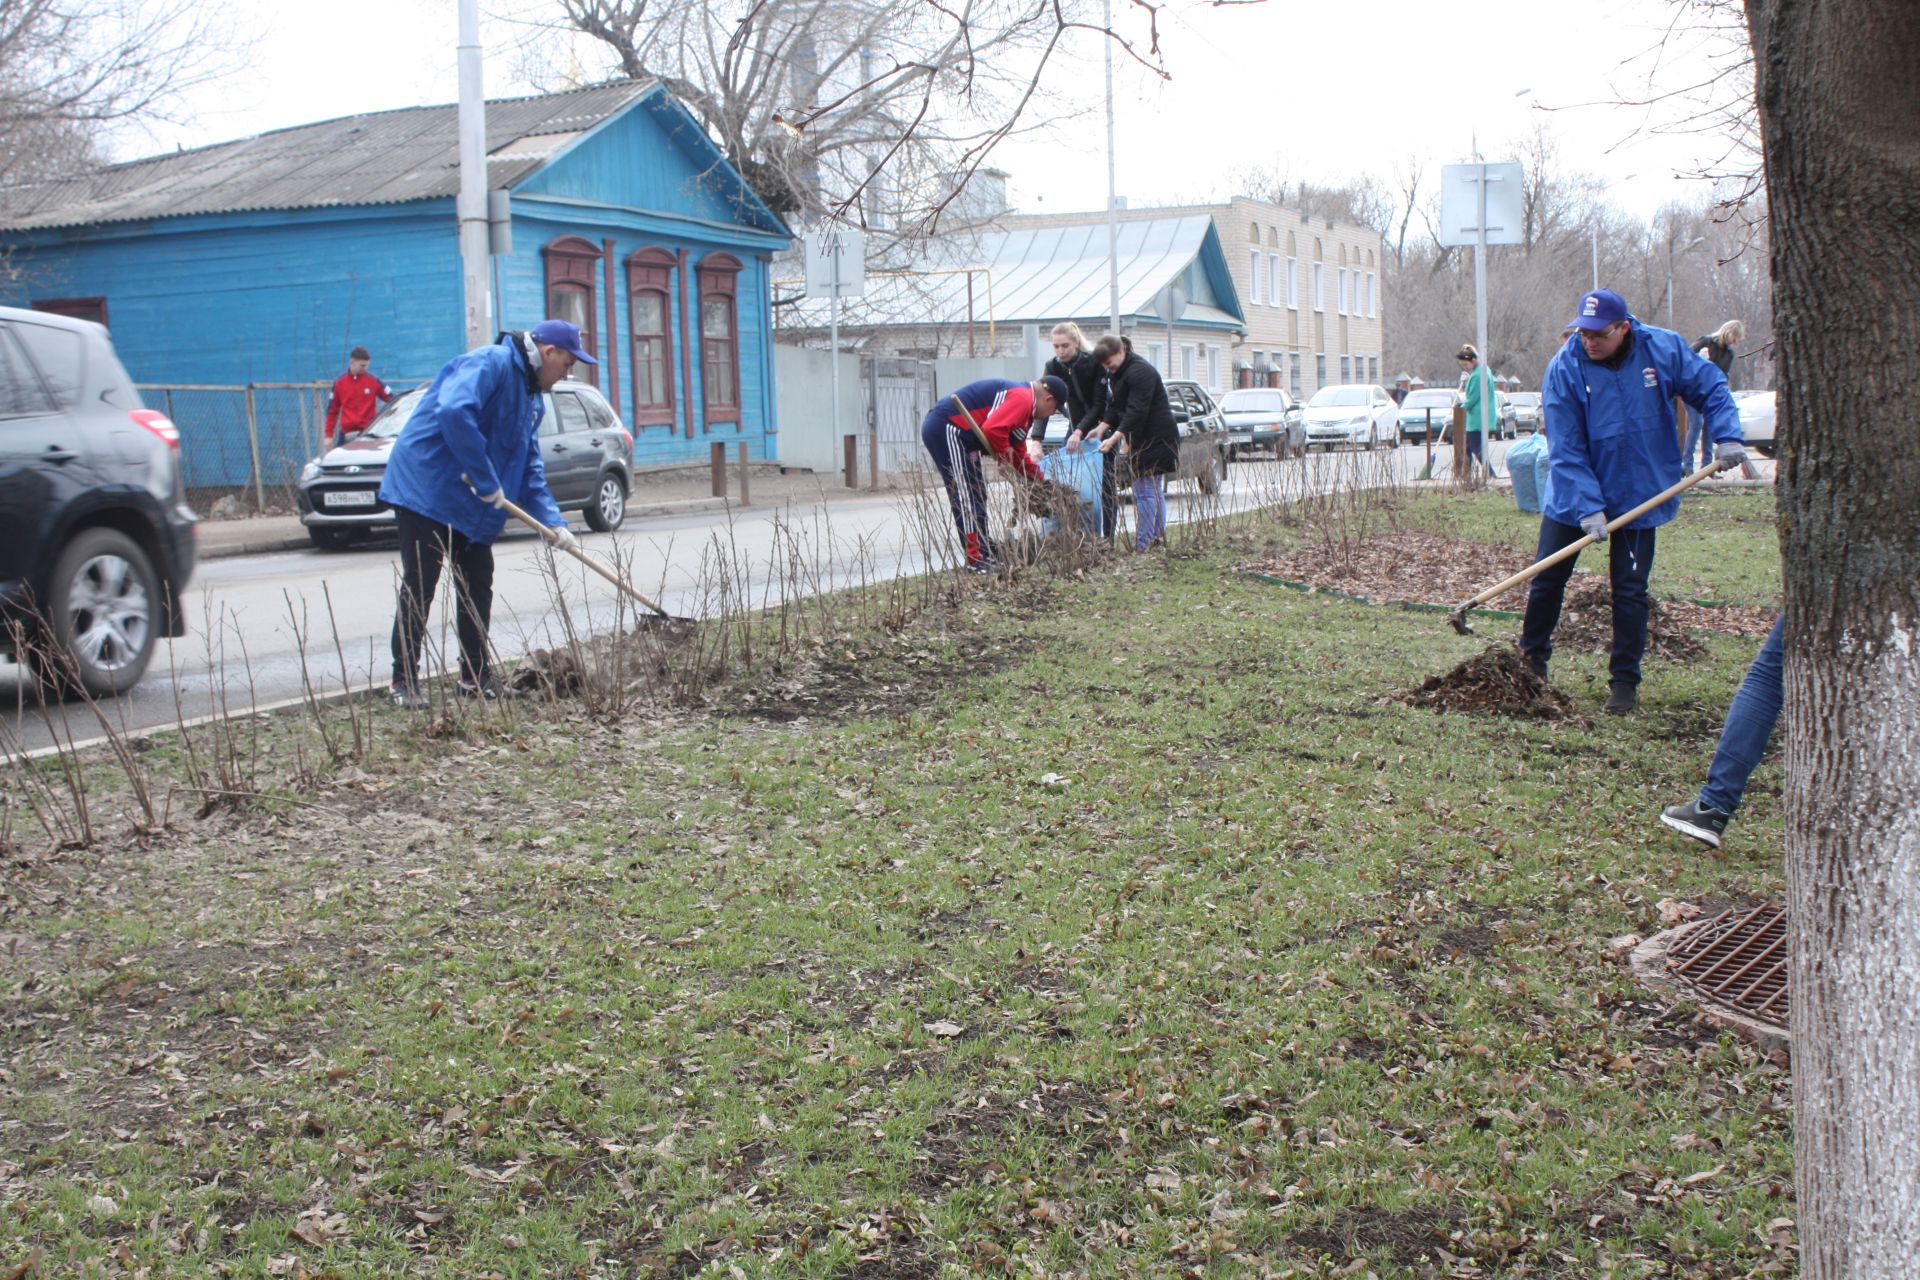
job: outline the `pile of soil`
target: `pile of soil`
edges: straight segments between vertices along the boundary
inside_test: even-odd
[[[1573,707],[1570,699],[1534,672],[1515,644],[1499,643],[1443,675],[1428,678],[1418,688],[1400,696],[1399,700],[1411,706],[1430,708],[1438,712],[1455,711],[1543,719],[1563,719]]]

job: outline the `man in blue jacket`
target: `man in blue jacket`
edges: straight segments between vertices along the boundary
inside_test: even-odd
[[[576,362],[597,363],[582,347],[579,329],[571,323],[550,318],[529,331],[504,333],[496,344],[460,355],[445,365],[407,422],[393,448],[378,496],[394,509],[400,539],[402,580],[392,638],[393,673],[390,696],[394,704],[418,710],[428,705],[417,680],[427,617],[443,564],[451,558],[459,607],[456,626],[461,655],[458,693],[490,700],[513,695],[490,670],[487,635],[492,601],[493,545],[503,529],[509,500],[555,531],[559,547],[578,545],[548,487],[536,434],[545,407],[542,394],[566,376]]]
[[[1630,315],[1620,294],[1602,288],[1583,295],[1567,341],[1548,366],[1543,383],[1543,426],[1551,452],[1536,559],[1542,559],[1586,536],[1610,544],[1613,626],[1608,714],[1628,714],[1636,709],[1649,610],[1647,584],[1654,556],[1656,528],[1677,514],[1678,498],[1665,502],[1608,538],[1608,521],[1651,498],[1683,477],[1673,400],[1678,395],[1705,423],[1723,468],[1737,465],[1746,458],[1738,413],[1722,373],[1710,362],[1697,358],[1679,334],[1643,323]],[[1545,677],[1567,581],[1574,569],[1575,555],[1532,579],[1520,644],[1535,672]]]

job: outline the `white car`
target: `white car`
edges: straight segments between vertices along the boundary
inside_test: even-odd
[[[1776,392],[1772,390],[1749,390],[1734,393],[1745,442],[1747,446],[1768,457],[1775,457],[1776,415],[1777,403]]]
[[[1307,402],[1305,413],[1306,434],[1309,445],[1318,444],[1329,451],[1337,444],[1352,444],[1369,449],[1394,442],[1398,431],[1397,419],[1398,407],[1382,386],[1363,384],[1342,384],[1322,387]]]

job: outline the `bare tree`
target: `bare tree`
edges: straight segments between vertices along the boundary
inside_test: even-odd
[[[228,51],[221,8],[191,0],[0,0],[0,183],[29,182],[72,171],[96,160],[103,133],[132,121],[160,117],[184,90],[203,81],[220,66]]]
[[[1092,0],[980,0],[955,7],[912,0],[751,0],[742,11],[711,0],[544,0],[546,8],[516,14],[532,30],[572,29],[600,43],[612,70],[625,77],[657,77],[699,118],[760,196],[778,211],[803,219],[832,215],[868,225],[927,225],[945,209],[957,190],[1007,135],[1047,124],[1036,90],[1050,71],[1058,78],[1062,40],[1077,29],[1108,36],[1141,63],[1159,70],[1152,8],[1133,5],[1148,24],[1143,40],[1131,41],[1088,20]]]
[[[1909,405],[1920,386],[1912,356],[1920,341],[1920,129],[1920,10],[1908,0],[1747,0],[1766,150],[1783,434],[1779,503],[1786,604],[1786,840],[1796,1171],[1801,1273],[1808,1280],[1890,1280],[1912,1276],[1920,1252],[1920,571],[1920,451],[1912,448]]]

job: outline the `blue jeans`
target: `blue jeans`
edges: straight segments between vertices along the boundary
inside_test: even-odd
[[[1605,544],[1610,554],[1613,636],[1610,666],[1610,683],[1637,686],[1641,679],[1640,664],[1645,649],[1649,607],[1647,583],[1654,557],[1656,529],[1625,529],[1614,532]],[[1559,619],[1565,588],[1579,555],[1575,555],[1542,572],[1532,580],[1524,615],[1520,647],[1526,655],[1545,664],[1552,655],[1552,633]],[[1542,517],[1535,561],[1547,557],[1584,537],[1583,529]]]
[[[1710,769],[1708,780],[1699,795],[1699,804],[1730,814],[1738,809],[1749,776],[1764,754],[1783,705],[1783,617],[1777,618],[1762,647],[1749,668],[1731,704]]]
[[[1135,476],[1133,490],[1136,509],[1136,548],[1142,551],[1164,536],[1166,525],[1165,488],[1167,476],[1160,474]]]
[[[1690,472],[1697,469],[1692,459],[1697,440],[1700,450],[1700,467],[1712,462],[1716,453],[1715,443],[1705,430],[1705,418],[1690,408],[1688,412],[1689,423],[1685,442],[1681,454],[1683,469]]]

